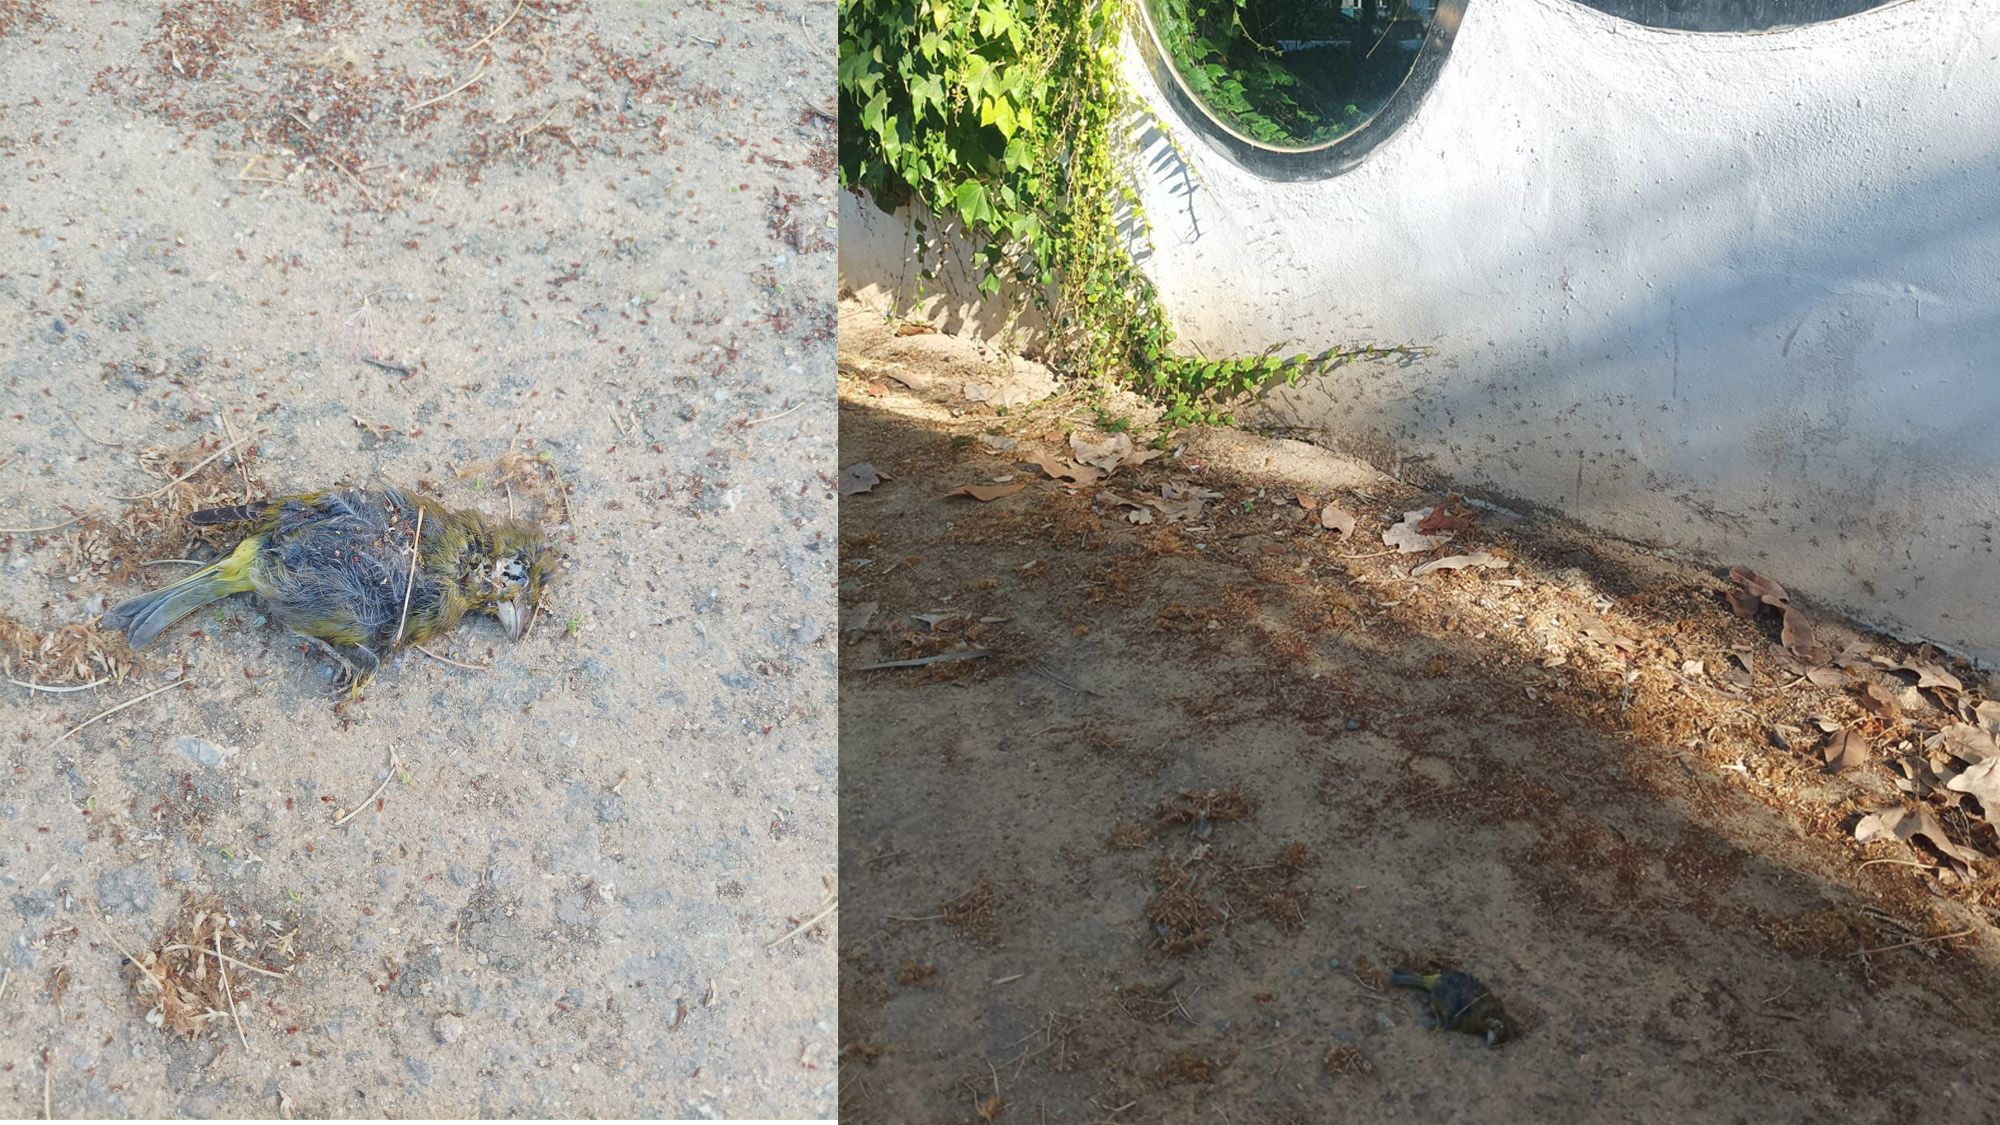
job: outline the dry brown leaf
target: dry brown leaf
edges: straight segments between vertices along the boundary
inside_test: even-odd
[[[866,394],[872,397],[878,397],[885,396],[888,392],[887,384],[877,381],[872,381],[865,384],[863,389]]]
[[[885,479],[870,463],[862,462],[850,466],[843,471],[840,478],[838,491],[841,496],[850,496],[868,492]]]
[[[1882,839],[1895,839],[1916,850],[1912,840],[1919,836],[1925,837],[1937,851],[1970,867],[1985,857],[1976,850],[1954,843],[1945,833],[1942,825],[1927,807],[1920,806],[1915,809],[1889,808],[1864,816],[1855,827],[1855,839],[1862,844]]]
[[[1605,646],[1637,653],[1639,647],[1638,642],[1628,637],[1594,626],[1584,626],[1578,632],[1583,639]]]
[[[1155,500],[1149,496],[1144,498],[1146,502],[1159,510],[1160,515],[1171,520],[1198,520],[1202,516],[1206,501],[1222,497],[1222,493],[1200,487],[1168,481],[1160,486],[1161,499]]]
[[[1891,693],[1874,683],[1865,683],[1859,704],[1866,710],[1889,722],[1893,722],[1901,718],[1901,709]]]
[[[1749,650],[1732,650],[1732,659],[1718,670],[1717,677],[1725,683],[1747,691],[1754,686],[1754,672],[1753,655]]]
[[[1731,567],[1729,577],[1746,591],[1766,604],[1781,608],[1790,608],[1789,593],[1776,582],[1746,567]]]
[[[981,502],[988,502],[1019,493],[1027,487],[1027,482],[1014,482],[1010,483],[986,485],[967,485],[944,494],[948,497],[962,495],[971,497]]]
[[[866,630],[879,607],[879,602],[871,601],[850,606],[842,606],[839,610],[839,630],[843,633],[852,633]]]
[[[985,1121],[994,1121],[1004,1113],[1005,1103],[1000,1095],[996,1094],[984,1100],[978,1107],[977,1112],[981,1119]]]
[[[2000,735],[2000,699],[1985,699],[1971,711],[1973,716],[1978,718],[1978,724],[1990,735]]]
[[[2000,735],[2000,701],[1989,700],[1978,703],[1973,712],[1977,716],[1980,726],[1990,733]]]
[[[1955,676],[1938,665],[1912,661],[1905,661],[1887,665],[1891,670],[1906,671],[1916,674],[1919,678],[1917,685],[1918,689],[1933,688],[1940,688],[1955,692],[1964,692],[1963,683]]]
[[[1109,489],[1103,489],[1096,493],[1093,499],[1094,504],[1103,505],[1107,504],[1118,507],[1129,508],[1138,508],[1144,506],[1138,501],[1130,498]]]
[[[1036,466],[1052,479],[1064,480],[1080,485],[1087,486],[1095,483],[1106,474],[1094,467],[1056,458],[1044,452],[1037,450],[1021,454],[1021,460]]]
[[[895,335],[899,337],[904,337],[921,334],[935,334],[937,330],[932,324],[917,322],[905,322],[897,325]]]
[[[1841,772],[1864,764],[1869,760],[1871,752],[1865,736],[1854,730],[1842,730],[1831,737],[1822,749],[1822,756],[1825,763],[1825,773]]]
[[[1319,522],[1322,528],[1332,531],[1342,537],[1350,537],[1358,525],[1357,517],[1334,504],[1326,504],[1319,508]]]
[[[1136,507],[1125,510],[1124,515],[1127,521],[1135,525],[1150,525],[1156,521],[1152,510],[1142,507]]]
[[[1828,666],[1810,668],[1804,675],[1807,680],[1817,686],[1829,688],[1840,688],[1849,684],[1849,677],[1837,668]]]
[[[1298,493],[1295,498],[1300,507],[1309,513],[1319,510],[1322,502],[1317,498],[1305,493]]]
[[[1794,609],[1787,607],[1784,611],[1781,640],[1784,647],[1802,659],[1808,659],[1815,642],[1815,634],[1812,626],[1805,618],[1803,614]]]
[[[1161,455],[1161,451],[1153,449],[1142,449],[1136,446],[1129,434],[1119,433],[1100,441],[1092,441],[1072,431],[1068,439],[1076,461],[1099,469],[1108,474],[1122,466],[1142,464]]]
[[[1409,573],[1413,579],[1438,570],[1454,570],[1472,567],[1483,569],[1504,568],[1510,566],[1509,562],[1486,551],[1481,551],[1468,555],[1457,555],[1430,561],[1415,568]]]
[[[1991,731],[1968,724],[1952,724],[1945,727],[1941,733],[1943,748],[1955,758],[1970,763],[1975,763],[2000,758],[2000,739]]]
[[[1996,828],[2000,830],[2000,757],[1994,757],[1977,763],[1946,782],[1946,789],[1970,795],[1977,799],[1985,819]]]
[[[1745,619],[1754,618],[1762,608],[1761,600],[1749,592],[1739,588],[1732,588],[1724,592],[1734,614]]]
[[[1428,534],[1420,530],[1421,526],[1436,509],[1426,508],[1405,513],[1403,521],[1392,526],[1382,534],[1383,544],[1394,548],[1401,553],[1417,553],[1434,548],[1449,540],[1450,533]]]
[[[1472,526],[1472,517],[1468,514],[1455,513],[1437,506],[1421,519],[1416,526],[1416,532],[1425,535],[1433,535],[1466,529]]]
[[[1834,657],[1831,663],[1844,669],[1854,671],[1871,666],[1872,651],[1864,644],[1857,641],[1844,646],[1840,654]]]

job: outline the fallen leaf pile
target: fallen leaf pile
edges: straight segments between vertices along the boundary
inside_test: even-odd
[[[1970,699],[1960,678],[1933,660],[1881,657],[1856,638],[1828,657],[1832,644],[1808,621],[1780,582],[1740,565],[1730,570],[1726,598],[1736,616],[1753,621],[1768,607],[1782,614],[1779,644],[1774,652],[1781,666],[1818,687],[1855,690],[1850,697],[1867,716],[1870,729],[1878,732],[1881,747],[1897,743],[1886,760],[1879,754],[1876,736],[1821,719],[1829,735],[1819,751],[1827,773],[1846,773],[1880,760],[1897,789],[1920,803],[1879,809],[1862,816],[1853,827],[1854,839],[1862,845],[1884,840],[1900,843],[1926,867],[1935,856],[1967,878],[1985,854],[1962,840],[1952,840],[1946,823],[1930,805],[1952,810],[1970,798],[1984,822],[2000,829],[1999,703]],[[1897,673],[1915,676],[1915,683],[1899,701]],[[1948,721],[1934,720],[1941,711]]]
[[[1160,450],[1138,447],[1129,434],[1121,432],[1099,440],[1088,439],[1073,431],[1068,439],[1076,463],[1096,468],[1109,475],[1121,467],[1141,465],[1162,455]]]

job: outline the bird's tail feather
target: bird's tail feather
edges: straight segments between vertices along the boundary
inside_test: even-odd
[[[189,515],[188,522],[194,525],[214,525],[233,522],[251,521],[261,518],[269,508],[271,501],[261,500],[256,502],[196,511]]]
[[[106,612],[100,623],[102,627],[124,630],[133,648],[142,648],[178,620],[202,606],[226,596],[251,589],[251,585],[243,576],[243,548],[237,552],[159,590],[124,602]]]
[[[1426,990],[1431,987],[1430,982],[1422,975],[1401,969],[1396,969],[1389,974],[1389,983],[1394,986]]]

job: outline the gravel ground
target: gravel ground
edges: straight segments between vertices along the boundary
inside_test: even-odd
[[[114,652],[68,679],[123,674],[77,693],[6,691],[0,833],[0,1110],[11,1116],[807,1116],[831,1116],[836,1055],[830,918],[778,941],[832,902],[835,872],[832,130],[832,4],[698,5],[493,0],[369,6],[299,0],[52,4],[0,2],[0,526],[0,567],[0,613],[41,637],[182,571],[142,560],[228,548],[184,535],[185,504],[346,484],[403,483],[455,505],[541,518],[570,560],[531,633],[516,646],[484,620],[430,647],[461,666],[408,652],[338,714],[328,666],[238,596],[172,629],[127,668]],[[164,947],[218,932],[241,963],[289,970],[276,979],[234,967],[235,1017],[209,1015],[211,961]],[[199,1003],[173,1014],[129,952]],[[59,741],[72,725],[127,700],[135,704]],[[151,494],[219,450],[187,483]]]

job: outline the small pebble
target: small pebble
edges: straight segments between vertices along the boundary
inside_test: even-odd
[[[434,1035],[440,1044],[452,1044],[464,1034],[464,1022],[455,1015],[445,1015],[435,1021],[433,1027]]]
[[[211,768],[221,766],[236,751],[195,736],[185,735],[178,738],[175,743],[175,750],[185,757],[201,765]]]

